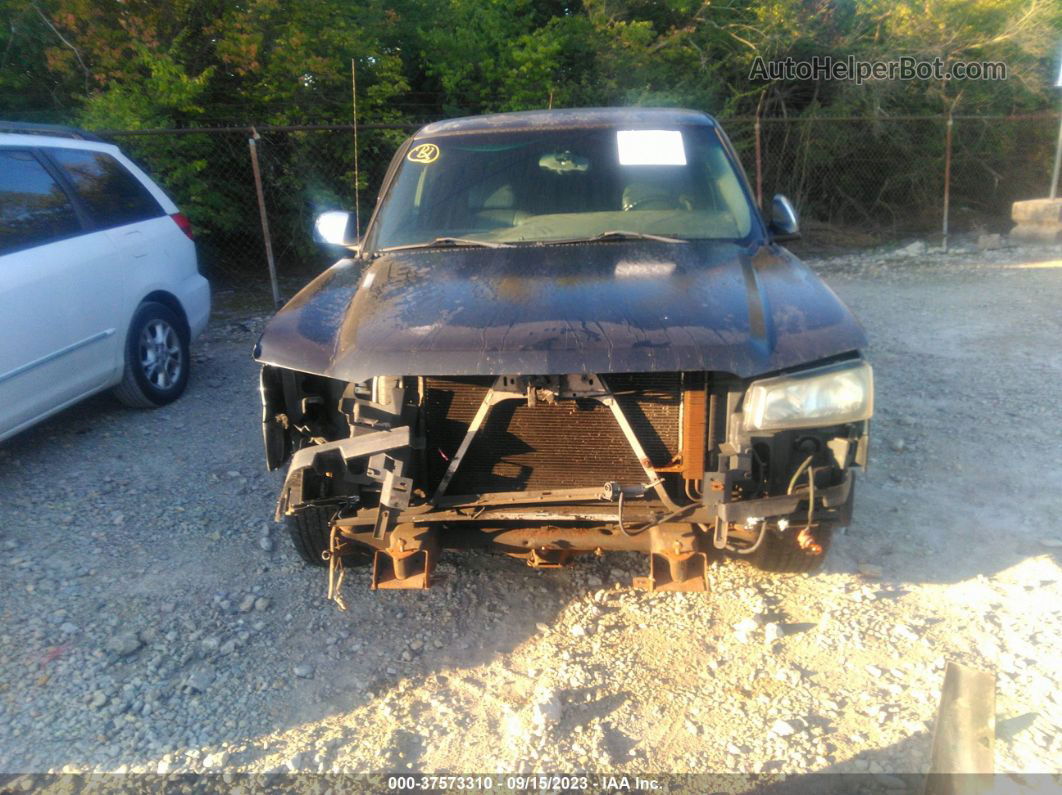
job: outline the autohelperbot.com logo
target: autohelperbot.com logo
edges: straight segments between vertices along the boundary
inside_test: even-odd
[[[749,79],[760,80],[826,80],[853,81],[858,85],[874,80],[1007,80],[1007,66],[1004,62],[982,61],[946,61],[939,57],[927,60],[921,60],[912,56],[902,56],[894,60],[869,61],[859,60],[852,56],[837,58],[830,56],[815,56],[806,60],[797,60],[791,57],[769,61],[757,55],[750,70]]]

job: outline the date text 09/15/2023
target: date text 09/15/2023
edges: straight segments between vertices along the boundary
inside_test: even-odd
[[[434,791],[445,790],[468,791],[489,791],[493,790],[518,792],[524,791],[585,790],[638,791],[655,791],[661,786],[655,779],[647,779],[636,776],[578,775],[532,775],[489,776],[483,775],[449,776],[425,775],[390,776],[387,781],[387,789],[393,791]]]

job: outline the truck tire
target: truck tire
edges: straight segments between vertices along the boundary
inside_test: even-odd
[[[328,564],[322,557],[322,553],[328,549],[330,533],[329,525],[335,510],[310,505],[299,510],[292,515],[285,518],[287,528],[296,552],[303,561],[314,566],[323,567]],[[366,548],[343,557],[343,564],[348,567],[365,566],[372,562],[372,552]]]
[[[759,549],[748,558],[756,568],[766,571],[782,573],[813,573],[821,567],[828,552],[832,536],[832,529],[821,528],[814,531],[815,541],[822,551],[817,553],[804,549],[798,543],[799,530],[793,529],[781,534],[769,530]]]
[[[133,315],[126,341],[122,381],[112,391],[119,401],[132,408],[157,408],[176,400],[184,391],[188,381],[190,363],[188,335],[183,323],[169,307],[153,301],[141,303]]]

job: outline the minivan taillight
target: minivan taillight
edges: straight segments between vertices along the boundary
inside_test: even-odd
[[[190,240],[194,240],[193,230],[189,219],[182,213],[178,212],[170,215],[170,216],[181,230]]]

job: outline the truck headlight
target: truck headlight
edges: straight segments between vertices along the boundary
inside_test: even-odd
[[[777,430],[839,424],[871,418],[873,411],[873,374],[869,363],[859,360],[752,382],[746,393],[743,406],[744,428],[748,431]]]

